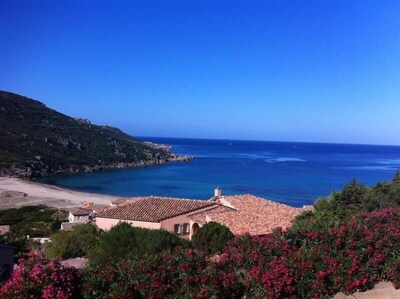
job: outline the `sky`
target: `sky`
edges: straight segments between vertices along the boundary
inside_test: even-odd
[[[0,89],[16,93],[42,101],[48,106],[70,116],[88,118],[94,123],[116,126],[135,136],[178,137],[257,140],[379,144],[400,145],[400,0],[359,1],[265,0],[222,1],[196,0],[124,1],[84,0],[74,1],[0,0]]]

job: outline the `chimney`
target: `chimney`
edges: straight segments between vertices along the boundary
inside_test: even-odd
[[[221,188],[218,186],[214,191],[214,197],[218,198],[221,197],[222,193]]]

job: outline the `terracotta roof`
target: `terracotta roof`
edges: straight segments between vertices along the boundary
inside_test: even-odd
[[[79,207],[74,207],[76,208],[71,208],[69,211],[72,215],[77,216],[83,216],[88,215],[90,214],[90,210]]]
[[[161,197],[142,197],[134,198],[129,202],[125,204],[105,210],[97,215],[97,218],[107,218],[127,220],[151,222],[159,222],[169,218],[188,213],[201,209],[214,206],[219,206],[220,204],[208,201],[184,199]]]
[[[0,234],[2,234],[10,232],[11,227],[9,226],[11,225],[0,225]]]
[[[126,199],[119,198],[117,199],[111,200],[111,204],[114,205],[119,205],[127,203],[129,201]]]
[[[231,212],[235,210],[231,208],[224,206],[221,205],[211,210],[204,211],[200,211],[191,215],[190,216],[191,219],[196,222],[200,224],[204,224],[207,222],[207,218],[208,218],[215,214],[220,213]]]
[[[90,206],[92,207],[90,208],[95,214],[96,212],[96,214],[101,212],[105,210],[106,209],[110,208],[110,206],[108,205],[99,204],[97,205]]]
[[[220,210],[216,209],[212,211],[199,213],[190,217],[195,221],[200,221],[207,219],[206,221],[213,221],[226,225],[235,234],[243,234],[248,233],[256,235],[266,234],[272,232],[274,228],[281,227],[284,229],[288,228],[291,224],[295,216],[301,213],[304,209],[292,207],[265,199],[246,194],[247,195],[225,196],[218,199],[222,204],[229,205],[237,210]]]

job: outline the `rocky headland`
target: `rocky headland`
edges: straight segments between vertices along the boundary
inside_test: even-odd
[[[114,127],[93,125],[88,119],[72,118],[47,107],[41,102],[8,92],[0,91],[0,176],[26,178],[36,178],[58,174],[67,174],[93,172],[105,170],[119,169],[159,165],[172,162],[190,162],[194,157],[177,155],[171,152],[172,148],[167,145],[162,145],[141,141],[129,135]]]

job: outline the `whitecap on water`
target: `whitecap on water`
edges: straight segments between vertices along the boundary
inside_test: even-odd
[[[268,163],[283,162],[304,162],[308,161],[300,158],[286,157],[279,157],[277,158],[267,159],[263,160]]]

